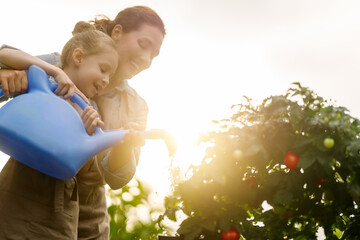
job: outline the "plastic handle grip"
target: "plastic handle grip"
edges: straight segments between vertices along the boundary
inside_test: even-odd
[[[74,102],[83,110],[88,106],[88,105],[82,97],[76,93],[74,93],[73,97],[70,99]],[[54,90],[56,89],[58,85],[55,83],[49,82],[50,84],[50,88],[52,91],[56,91]]]
[[[88,105],[82,97],[76,93],[74,93],[73,97],[70,99],[74,102],[83,110],[84,110]],[[57,87],[58,85],[55,83],[53,83],[49,82],[51,90],[54,91]],[[0,97],[3,96],[3,93],[1,85],[0,86]]]

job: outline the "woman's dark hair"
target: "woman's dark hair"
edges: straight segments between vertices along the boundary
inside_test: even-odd
[[[139,29],[143,24],[147,24],[158,28],[162,33],[164,37],[166,33],[164,24],[162,20],[156,12],[152,9],[148,7],[144,6],[133,6],[135,7],[130,7],[120,11],[114,20],[111,20],[107,17],[103,15],[97,15],[101,18],[94,18],[96,19],[90,22],[94,25],[96,29],[104,32],[111,36],[112,31],[114,26],[118,24],[122,26],[123,31],[126,33]]]

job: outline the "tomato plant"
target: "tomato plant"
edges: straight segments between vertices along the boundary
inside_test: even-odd
[[[155,220],[151,219],[150,214],[147,219],[145,218],[136,220],[129,223],[134,211],[141,205],[145,205],[148,207],[147,211],[151,214],[160,213],[159,209],[151,203],[150,196],[152,190],[143,182],[137,179],[133,179],[129,184],[118,190],[113,190],[109,189],[107,192],[107,200],[110,202],[107,210],[109,215],[110,229],[109,240],[126,239],[139,239],[154,240],[158,239],[158,235],[162,233],[164,229],[160,230]],[[130,200],[125,200],[124,195],[131,196]],[[131,189],[136,189],[137,193],[133,194]],[[169,229],[167,226],[165,229]]]
[[[293,153],[290,151],[286,152],[286,153],[284,157],[284,163],[288,168],[292,170],[296,170],[298,163],[300,159],[298,154],[294,153]]]
[[[176,212],[182,212],[186,217],[176,232],[187,240],[210,239],[221,239],[221,233],[233,227],[241,233],[241,239],[314,239],[319,228],[323,228],[327,239],[357,239],[360,234],[360,121],[356,118],[352,117],[346,108],[335,106],[312,91],[297,83],[284,94],[266,98],[259,104],[253,104],[251,99],[245,98],[245,102],[233,106],[234,114],[226,119],[218,121],[219,129],[201,134],[201,142],[209,143],[200,165],[190,167],[186,180],[177,184],[172,192],[165,200],[165,211],[163,215],[176,221]],[[331,136],[334,141],[323,142]],[[234,154],[240,148],[242,154]]]
[[[239,232],[234,228],[230,228],[229,231],[223,231],[221,236],[221,240],[239,240],[240,236]]]

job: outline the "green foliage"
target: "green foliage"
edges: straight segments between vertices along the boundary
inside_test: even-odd
[[[176,221],[176,211],[182,212],[188,217],[182,223],[178,231],[186,240],[201,239],[221,239],[221,231],[226,231],[231,227],[237,229],[243,239],[316,239],[316,233],[321,226],[324,230],[327,239],[360,239],[360,217],[358,208],[360,197],[360,161],[359,157],[360,143],[360,123],[358,119],[351,117],[345,108],[335,106],[296,82],[284,95],[272,96],[263,100],[262,105],[254,105],[250,99],[246,99],[246,103],[233,106],[236,112],[232,117],[218,122],[219,127],[217,131],[209,132],[202,136],[202,142],[209,145],[200,166],[192,166],[189,171],[193,174],[185,181],[176,185],[172,195],[167,197],[165,204],[166,210],[163,216]],[[301,158],[295,171],[284,166],[284,154],[289,151],[298,154]],[[324,146],[324,138],[332,138],[335,143],[331,148]],[[270,209],[263,208],[265,202],[271,205]]]
[[[108,207],[108,211],[110,219],[110,240],[134,240],[139,239],[156,240],[158,235],[163,232],[157,225],[154,215],[159,215],[163,209],[154,208],[149,200],[150,190],[143,183],[135,179],[135,183],[124,187],[120,190],[109,190],[107,194],[112,204]],[[142,207],[146,209],[147,213],[142,215],[148,215],[146,221],[141,221],[135,214],[137,208]]]

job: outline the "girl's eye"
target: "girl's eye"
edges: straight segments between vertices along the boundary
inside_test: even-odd
[[[101,66],[100,65],[100,69],[101,73],[106,73],[106,71],[105,67]]]

